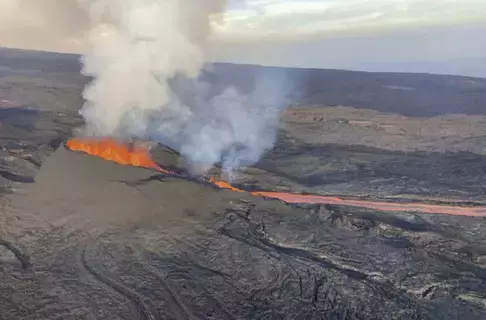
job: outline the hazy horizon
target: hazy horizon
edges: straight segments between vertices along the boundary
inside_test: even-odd
[[[443,0],[439,2],[419,0],[252,0],[242,1],[232,0],[223,15],[213,21],[213,31],[207,61],[239,63],[273,66],[384,72],[411,72],[460,75],[486,78],[486,42],[478,41],[486,32],[486,18],[483,13],[486,9],[486,2],[477,0]],[[77,0],[65,0],[60,4],[55,0],[4,0],[0,5],[0,46],[23,49],[82,54],[88,50],[88,38],[89,24],[87,14],[80,9]]]

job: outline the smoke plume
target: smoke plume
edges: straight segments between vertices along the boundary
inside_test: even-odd
[[[210,70],[205,54],[211,43],[211,28],[225,12],[226,0],[0,0],[0,36],[3,42],[12,47],[34,48],[58,51],[70,51],[76,47],[82,51],[82,72],[92,80],[82,93],[86,103],[80,112],[84,118],[86,125],[80,134],[86,136],[112,136],[129,140],[134,138],[147,139],[168,145],[180,152],[191,169],[202,174],[214,164],[220,164],[227,174],[256,162],[274,144],[280,109],[285,102],[283,98],[285,76],[277,72],[256,74],[242,86],[228,86],[228,80],[239,79],[240,74],[224,75]],[[211,52],[219,49],[212,42]]]
[[[246,93],[235,87],[221,87],[216,90],[213,84],[202,79],[201,74],[205,65],[205,53],[211,32],[211,20],[224,11],[225,2],[221,0],[79,0],[80,4],[88,11],[91,25],[89,36],[92,51],[83,57],[83,74],[94,78],[84,91],[85,104],[81,112],[87,123],[83,135],[98,136],[114,136],[127,139],[134,138],[151,139],[168,145],[180,151],[192,169],[202,173],[215,164],[221,164],[228,178],[235,169],[250,165],[258,161],[262,154],[273,146],[280,108],[283,100],[279,98],[279,91],[283,78],[268,77],[265,73],[256,78],[253,90]]]
[[[258,161],[264,152],[272,148],[276,139],[276,133],[282,107],[286,102],[285,94],[281,91],[286,83],[285,72],[276,72],[265,72],[255,73],[251,80],[250,87],[245,93],[240,87],[220,85],[220,88],[215,88],[214,82],[208,83],[200,79],[182,81],[171,86],[176,94],[176,98],[171,100],[159,117],[154,118],[148,131],[152,140],[160,141],[174,148],[178,149],[194,170],[204,173],[211,165],[216,163],[221,164],[227,179],[230,179],[235,169],[242,168],[253,164]],[[218,77],[218,73],[212,73],[212,77]],[[169,109],[173,112],[164,112]]]

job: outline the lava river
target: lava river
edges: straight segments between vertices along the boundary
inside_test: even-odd
[[[337,197],[313,195],[309,195],[264,191],[250,192],[252,195],[278,199],[288,203],[329,204],[343,205],[361,207],[385,211],[406,211],[455,215],[486,217],[486,207],[471,207],[444,205],[437,205],[421,203],[399,203],[359,200],[345,199]],[[149,151],[143,147],[121,143],[114,139],[110,138],[96,139],[87,138],[83,139],[76,138],[66,141],[66,146],[73,151],[78,151],[82,152],[124,165],[129,165],[156,170],[162,173],[170,175],[178,175],[159,166],[151,159]],[[223,189],[227,189],[237,192],[248,192],[234,187],[230,183],[210,177],[209,182]]]

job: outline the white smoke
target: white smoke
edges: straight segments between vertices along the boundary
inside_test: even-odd
[[[126,134],[121,126],[125,116],[129,118],[136,131],[144,130],[147,115],[164,107],[172,99],[168,81],[178,73],[193,77],[197,76],[204,63],[204,48],[209,34],[210,14],[218,12],[223,9],[224,2],[220,0],[100,0],[78,0],[88,11],[92,27],[89,38],[93,51],[83,57],[83,74],[94,77],[93,81],[84,91],[85,105],[81,112],[87,123],[87,133],[94,135],[111,135]]]
[[[149,130],[150,138],[164,143],[180,151],[184,158],[189,160],[193,170],[198,170],[202,173],[215,163],[220,163],[226,178],[230,179],[235,169],[246,167],[258,161],[264,152],[273,147],[275,141],[280,112],[285,103],[285,93],[281,91],[285,82],[285,74],[281,72],[275,72],[269,73],[263,72],[254,76],[251,90],[247,94],[233,86],[225,86],[215,94],[210,94],[214,89],[213,85],[200,81],[192,81],[190,86],[186,83],[182,87],[191,89],[178,94],[186,99],[183,103],[180,99],[173,99],[168,107],[175,112],[163,113],[169,117],[155,117]]]
[[[256,80],[255,89],[248,93],[243,93],[234,87],[225,87],[215,94],[211,83],[204,82],[199,76],[205,64],[205,51],[211,31],[211,16],[223,12],[225,4],[223,0],[79,0],[81,5],[88,10],[91,24],[90,39],[93,51],[83,57],[83,73],[94,78],[84,91],[85,105],[80,112],[87,122],[83,135],[152,139],[178,149],[192,169],[204,172],[215,164],[221,164],[226,175],[230,177],[234,170],[255,163],[265,151],[273,147],[282,99],[276,99],[282,93],[277,89],[283,79],[270,78],[264,74]]]
[[[238,71],[232,74],[208,71],[205,54],[210,42],[211,27],[225,12],[225,0],[0,0],[0,38],[5,46],[66,51],[78,49],[85,53],[82,59],[83,73],[93,79],[82,94],[86,102],[81,111],[86,123],[81,134],[92,136],[114,136],[126,139],[138,138],[155,140],[179,150],[192,169],[198,169],[202,173],[214,164],[221,164],[226,173],[252,164],[258,160],[264,152],[273,146],[280,109],[285,102],[282,73],[276,72],[264,72],[245,80],[243,86],[226,84],[240,78]],[[218,47],[211,47],[211,52],[217,51]]]

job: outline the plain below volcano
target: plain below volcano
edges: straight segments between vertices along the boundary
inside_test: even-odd
[[[484,219],[476,218],[385,213],[341,206],[330,207],[287,205],[281,202],[218,189],[208,184],[176,178],[164,177],[151,170],[120,165],[81,153],[72,152],[61,146],[43,165],[34,183],[11,196],[4,209],[9,229],[7,241],[28,264],[2,265],[0,296],[2,303],[1,319],[262,319],[479,319],[485,316],[482,295],[485,291],[483,266]]]

